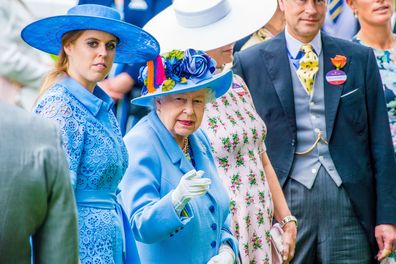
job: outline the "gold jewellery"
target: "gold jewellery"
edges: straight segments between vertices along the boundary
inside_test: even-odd
[[[307,150],[300,152],[295,152],[296,155],[305,155],[309,153],[317,146],[320,141],[321,141],[326,144],[328,144],[328,143],[323,137],[321,132],[318,132],[317,137],[317,138],[311,147],[310,146]]]
[[[189,141],[188,137],[185,137],[183,146],[182,150],[184,154],[187,159],[187,160],[191,160],[190,154],[189,151]]]

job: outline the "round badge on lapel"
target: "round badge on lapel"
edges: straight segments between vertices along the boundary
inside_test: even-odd
[[[326,81],[331,84],[334,85],[340,85],[345,83],[347,79],[347,76],[345,72],[341,70],[330,70],[326,75]]]

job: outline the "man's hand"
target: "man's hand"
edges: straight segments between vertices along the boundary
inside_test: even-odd
[[[384,224],[376,226],[375,231],[375,235],[376,239],[379,249],[377,256],[376,256],[378,260],[381,260],[385,258],[391,254],[396,248],[396,227],[395,225],[387,224]]]

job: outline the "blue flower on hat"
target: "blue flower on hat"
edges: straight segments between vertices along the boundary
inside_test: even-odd
[[[216,64],[215,60],[202,51],[191,49],[185,50],[187,51],[174,50],[162,56],[162,60],[164,67],[165,78],[161,86],[162,91],[169,91],[173,89],[176,84],[183,84],[190,80],[195,83],[211,78],[215,71]],[[140,70],[140,80],[145,83],[142,92],[142,96],[155,90],[150,87],[149,77],[150,67],[146,66]],[[154,72],[153,79],[159,74],[161,74],[156,68],[151,71]]]
[[[189,75],[188,78],[194,77],[193,78],[205,79],[210,78],[215,70],[216,64],[216,62],[210,57],[205,53],[201,51],[197,51],[192,49],[190,49],[185,52],[185,59],[184,63],[185,67],[185,72]]]

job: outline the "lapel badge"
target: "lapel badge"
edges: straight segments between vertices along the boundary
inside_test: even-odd
[[[346,64],[347,60],[348,59],[344,56],[340,55],[336,55],[335,57],[330,59],[333,65],[334,65],[336,69],[334,70],[329,71],[326,75],[326,81],[331,84],[334,85],[340,85],[345,83],[347,79],[347,76],[345,72],[341,70]]]
[[[242,85],[237,83],[232,83],[232,88],[238,95],[242,96],[246,94],[246,91]]]

